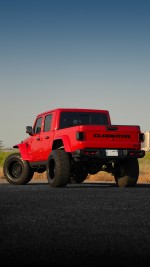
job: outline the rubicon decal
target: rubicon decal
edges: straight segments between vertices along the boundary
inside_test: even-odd
[[[127,138],[125,139],[130,139],[130,135],[128,134],[120,135],[122,134],[98,134],[96,133],[92,135],[96,138],[113,138],[124,139]]]

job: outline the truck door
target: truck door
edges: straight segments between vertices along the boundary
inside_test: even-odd
[[[54,131],[51,130],[52,118],[53,117],[52,113],[45,115],[43,129],[41,133],[42,145],[41,155],[41,159],[42,161],[47,160],[52,149],[53,136],[54,132]]]
[[[33,134],[30,139],[28,143],[28,151],[30,158],[30,160],[35,162],[40,160],[41,158],[42,147],[41,138],[42,121],[42,117],[38,117],[36,121],[33,128]]]

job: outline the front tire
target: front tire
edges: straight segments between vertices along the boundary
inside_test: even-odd
[[[114,176],[116,183],[119,187],[131,187],[135,186],[138,180],[139,172],[139,164],[137,159],[135,158],[131,159],[129,159],[123,160],[115,164],[114,167],[115,169]]]
[[[30,167],[28,162],[23,160],[20,154],[21,153],[13,153],[15,154],[10,154],[6,159],[3,166],[3,171],[5,179],[10,183],[16,185],[23,185],[28,183],[32,178],[34,174],[34,172],[31,167]]]
[[[50,155],[48,162],[47,171],[47,177],[49,184],[53,187],[64,187],[69,183],[70,173],[70,162],[68,154],[63,150],[53,150]]]

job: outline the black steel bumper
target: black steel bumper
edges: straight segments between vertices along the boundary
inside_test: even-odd
[[[145,152],[144,150],[140,150],[124,149],[97,149],[93,148],[95,149],[85,149],[77,150],[72,153],[72,156],[75,158],[100,158],[109,159],[132,158],[142,158],[145,156]]]

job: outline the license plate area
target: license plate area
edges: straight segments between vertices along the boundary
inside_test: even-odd
[[[112,156],[110,157],[114,156],[117,157],[118,155],[118,150],[112,150],[108,149],[107,151],[106,149],[106,156],[109,156],[107,157]]]

